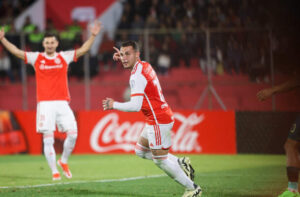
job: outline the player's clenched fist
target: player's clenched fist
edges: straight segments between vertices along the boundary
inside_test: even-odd
[[[103,109],[104,110],[108,110],[113,109],[113,105],[114,101],[112,98],[107,98],[102,101]]]

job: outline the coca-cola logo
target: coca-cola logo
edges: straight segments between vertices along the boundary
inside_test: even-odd
[[[106,116],[99,120],[99,121],[94,128],[91,135],[90,140],[90,144],[92,148],[95,152],[106,152],[116,150],[123,150],[127,152],[134,150],[135,144],[145,124],[144,122],[136,122],[132,124],[127,121],[123,122],[120,126],[119,121],[119,115],[116,113],[111,113]],[[114,145],[105,146],[101,146],[99,143],[100,140],[104,144],[110,144],[114,141]]]
[[[198,142],[199,132],[193,129],[194,126],[200,124],[205,118],[206,117],[202,114],[199,116],[195,113],[190,114],[187,118],[183,115],[179,113],[174,113],[174,115],[175,121],[179,121],[181,123],[178,128],[176,132],[172,132],[172,140],[173,144],[172,145],[172,149],[173,151],[186,152],[192,152],[190,151],[201,152],[202,148]]]
[[[90,145],[94,152],[106,152],[118,150],[122,150],[126,152],[130,152],[134,150],[137,141],[145,125],[145,122],[137,121],[133,123],[126,121],[119,123],[119,114],[114,112],[107,115],[100,119],[93,129],[90,138]],[[178,152],[201,152],[202,148],[198,142],[199,132],[193,129],[194,126],[201,123],[204,119],[204,115],[202,113],[199,117],[195,112],[191,114],[187,117],[179,113],[174,113],[175,122],[176,120],[180,123],[176,131],[172,130],[172,150]]]

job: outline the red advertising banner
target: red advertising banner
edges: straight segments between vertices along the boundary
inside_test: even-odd
[[[24,133],[21,131],[19,126],[14,116],[11,112],[7,111],[0,111],[0,155],[3,154],[13,154],[26,152],[27,148]]]
[[[235,111],[178,111],[174,112],[175,122],[172,132],[172,143],[171,152],[176,153],[190,153],[197,154],[201,153],[208,154],[212,153],[219,154],[236,154],[236,144]],[[129,113],[114,111],[105,112],[101,111],[78,111],[76,115],[78,126],[78,136],[75,148],[73,153],[78,154],[84,154],[129,153],[133,153],[135,145],[145,125],[144,118],[142,113]],[[8,134],[1,133],[0,138],[0,142],[7,147],[1,150],[0,154],[8,154],[22,152],[26,152],[30,154],[42,154],[42,135],[36,133],[35,122],[35,112],[31,111],[18,111],[13,113],[19,128],[14,133]],[[55,148],[58,154],[62,151],[63,143],[65,135],[60,133],[55,133]],[[20,143],[14,145],[14,149],[10,144],[14,141],[8,141],[13,138],[19,140]]]
[[[235,154],[236,150],[235,121],[235,115],[234,111],[225,112],[221,111],[208,112],[196,111],[179,111],[174,113],[175,119],[175,123],[172,132],[172,138],[173,144],[171,148],[171,152],[178,153],[202,153]],[[90,112],[82,112],[77,112],[79,131],[79,135],[74,153],[127,153],[134,152],[135,144],[145,124],[144,119],[141,113],[127,113],[114,111],[108,112],[98,112],[94,111]]]
[[[34,154],[41,154],[42,152],[42,135],[37,133],[36,130],[36,115],[35,111],[15,111],[14,114],[19,125],[21,130],[22,130],[25,135],[26,141],[28,145],[28,149],[26,151],[27,153]]]

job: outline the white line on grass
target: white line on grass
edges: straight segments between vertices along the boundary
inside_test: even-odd
[[[112,182],[119,182],[137,180],[150,178],[154,178],[163,177],[167,175],[152,175],[150,176],[143,176],[126,178],[116,179],[108,179],[100,180],[82,181],[62,182],[47,184],[32,185],[16,186],[0,186],[0,189],[4,189],[21,188],[30,188],[47,187],[61,185],[77,184],[88,183],[95,183]]]

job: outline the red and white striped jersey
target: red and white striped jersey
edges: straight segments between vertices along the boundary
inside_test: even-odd
[[[147,62],[142,61],[138,61],[132,70],[130,78],[131,97],[136,96],[143,96],[143,101],[141,110],[146,118],[146,122],[151,125],[164,124],[168,124],[174,121],[173,114],[171,109],[165,100],[162,91],[159,81],[155,72],[151,65]]]
[[[57,53],[52,57],[48,57],[45,53],[35,52],[25,52],[25,63],[33,65],[35,71],[37,91],[37,101],[44,101],[63,100],[70,101],[70,96],[68,86],[67,75],[67,71],[69,63],[76,60],[76,52],[77,51],[73,50],[69,51]]]

